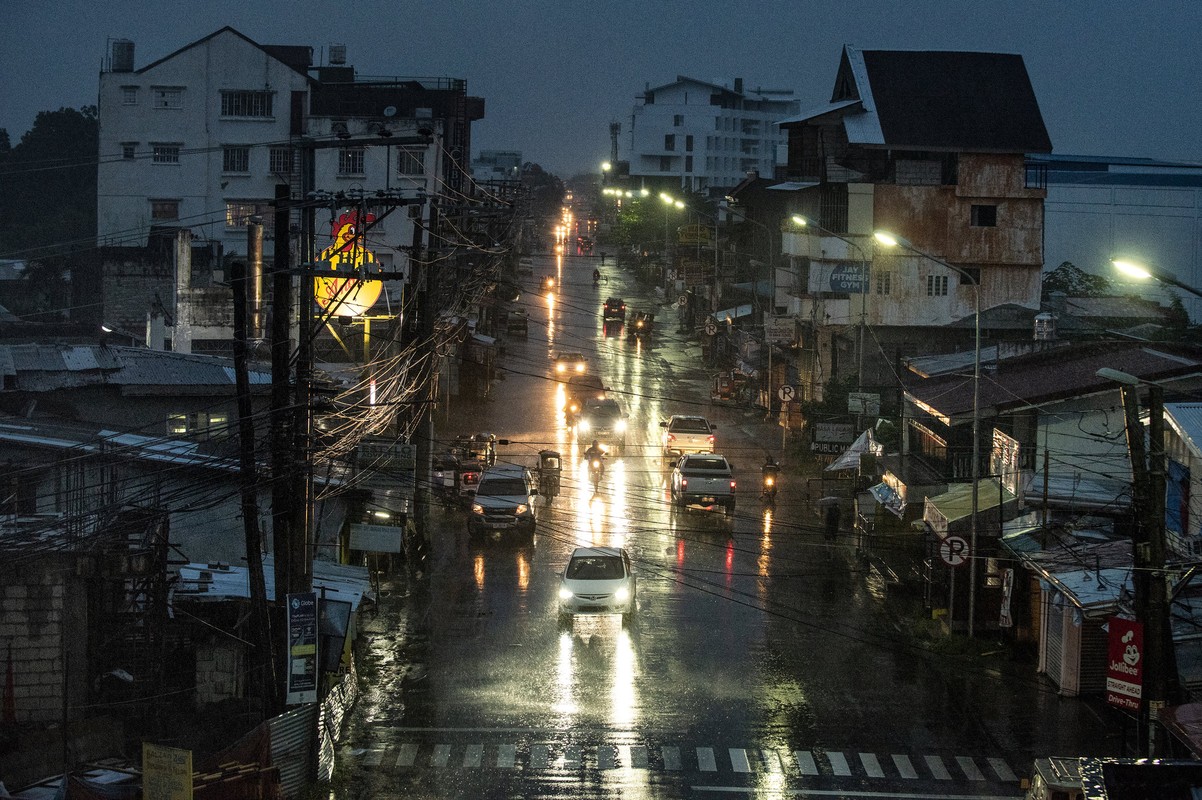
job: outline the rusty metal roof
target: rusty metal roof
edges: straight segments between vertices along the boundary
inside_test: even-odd
[[[14,376],[14,388],[21,391],[50,391],[63,388],[105,384],[126,387],[228,387],[231,391],[236,384],[232,359],[216,356],[177,353],[138,347],[56,344],[16,344],[0,346],[0,374]],[[251,367],[248,380],[252,386],[269,386],[271,382],[270,370]]]

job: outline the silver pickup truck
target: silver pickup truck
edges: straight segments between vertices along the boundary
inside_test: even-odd
[[[672,502],[679,507],[698,507],[708,510],[715,510],[721,506],[727,516],[733,515],[736,502],[735,498],[736,482],[733,475],[733,467],[723,455],[705,453],[701,454],[687,454],[680,457],[673,468],[671,484]]]
[[[664,429],[663,438],[663,453],[666,464],[682,455],[690,453],[713,453],[715,449],[715,431],[717,427],[701,416],[674,415],[659,424]]]

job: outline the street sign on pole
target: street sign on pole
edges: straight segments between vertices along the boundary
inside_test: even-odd
[[[677,304],[679,307],[683,307],[687,306],[688,302],[687,295],[683,294],[678,297]]]
[[[796,386],[786,384],[779,387],[777,391],[777,395],[779,400],[784,403],[792,402],[796,396]]]
[[[968,561],[971,555],[969,551],[969,544],[964,538],[957,535],[948,535],[941,542],[939,546],[939,554],[942,561],[949,567],[959,567]]]
[[[1109,631],[1106,688],[1107,702],[1111,705],[1124,710],[1139,712],[1142,694],[1144,641],[1143,624],[1137,621],[1112,616],[1108,622]]]
[[[712,321],[707,321],[704,327],[704,331],[707,335],[714,336],[717,332],[717,328],[716,324]]]

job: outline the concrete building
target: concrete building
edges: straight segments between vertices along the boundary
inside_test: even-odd
[[[646,88],[632,112],[630,128],[629,180],[662,190],[695,192],[716,196],[737,185],[749,172],[757,171],[762,175],[773,175],[787,139],[776,123],[799,112],[800,107],[791,90],[745,89],[743,79],[736,79],[728,86],[678,75],[675,81],[655,88]]]
[[[516,181],[520,179],[522,163],[522,151],[492,150],[482,150],[472,162],[471,167],[473,180],[477,183],[504,181]]]

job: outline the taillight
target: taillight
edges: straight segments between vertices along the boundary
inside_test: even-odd
[[[667,436],[666,441],[670,443],[676,441],[676,436],[675,438],[674,434],[668,433]]]
[[[681,482],[681,487],[682,489],[686,489],[688,484],[688,479],[682,477]]]
[[[708,436],[708,442],[711,446],[715,444],[716,437],[712,434]]]
[[[735,491],[736,487],[736,481],[732,479],[730,482],[730,489],[732,493]]]

